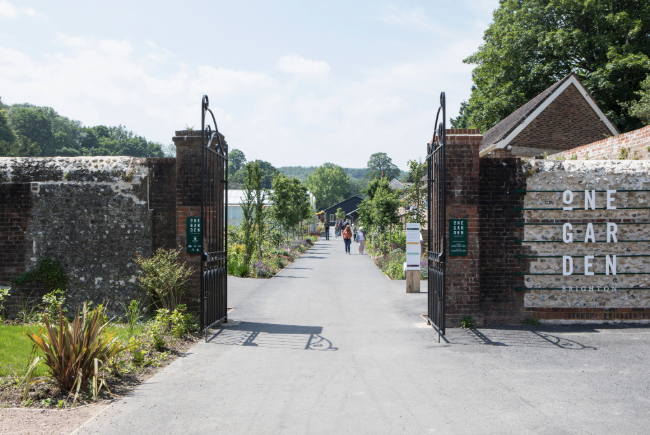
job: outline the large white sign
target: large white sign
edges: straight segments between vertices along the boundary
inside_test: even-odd
[[[420,223],[406,223],[406,270],[420,270]]]

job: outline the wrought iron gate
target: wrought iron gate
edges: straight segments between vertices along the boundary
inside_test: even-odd
[[[447,239],[446,230],[446,108],[445,93],[443,91],[440,96],[440,106],[437,112],[432,142],[427,145],[428,217],[428,238],[427,242],[428,256],[428,305],[427,320],[438,332],[440,342],[440,335],[445,335],[445,268],[447,256],[446,251]]]
[[[208,95],[203,95],[202,104],[201,201],[201,232],[202,236],[201,247],[201,313],[200,317],[201,331],[205,332],[208,328],[219,322],[227,320],[227,209],[228,149],[218,131],[216,120],[213,113],[210,109]],[[210,124],[206,125],[206,115],[208,111],[214,124],[214,132]]]

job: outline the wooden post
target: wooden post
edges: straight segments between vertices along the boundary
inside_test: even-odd
[[[406,286],[406,293],[420,293],[420,271],[416,270],[405,270]]]

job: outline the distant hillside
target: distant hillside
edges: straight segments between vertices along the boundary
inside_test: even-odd
[[[307,179],[307,177],[315,171],[317,167],[313,166],[312,167],[292,166],[286,166],[284,167],[279,167],[278,170],[282,173],[288,177],[298,178],[299,180],[303,181]],[[367,168],[344,168],[344,169],[352,179],[363,179],[367,171]]]

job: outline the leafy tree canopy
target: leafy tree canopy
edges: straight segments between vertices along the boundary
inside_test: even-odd
[[[350,178],[343,168],[337,165],[330,163],[325,163],[314,171],[307,179],[305,183],[308,188],[315,198],[317,210],[321,210],[343,200],[350,187]]]
[[[486,131],[548,87],[573,71],[596,99],[607,116],[624,132],[640,127],[641,121],[635,116],[629,116],[625,104],[637,100],[641,81],[650,72],[650,2],[635,0],[501,0],[493,16],[494,20],[484,34],[484,43],[477,52],[465,59],[465,63],[477,65],[473,72],[474,89],[469,102],[470,124]]]
[[[450,118],[451,128],[460,129],[464,129],[473,128],[470,120],[471,112],[469,108],[469,103],[466,101],[462,101],[458,117],[454,118]]]
[[[304,220],[312,216],[312,211],[306,187],[297,178],[289,178],[281,174],[277,174],[273,181],[273,191],[271,195],[271,200],[273,204],[272,212],[275,220],[281,224],[285,232],[296,227],[300,223]]]
[[[160,157],[164,155],[159,143],[147,141],[144,137],[136,135],[122,126],[112,127],[103,126],[85,127],[79,122],[60,115],[52,108],[35,106],[28,104],[18,104],[10,106],[4,106],[7,121],[15,140],[7,139],[12,135],[6,132],[6,126],[0,118],[0,133],[5,139],[0,139],[0,156],[30,156],[34,157],[61,156],[85,156],[102,155],[109,156]]]
[[[237,149],[233,149],[229,151],[228,158],[228,169],[230,174],[234,174],[240,169],[241,169],[246,162],[246,158],[244,154],[241,150]]]
[[[638,117],[646,125],[650,124],[650,75],[642,82],[641,89],[637,94],[640,98],[639,100],[635,102],[630,105],[630,113],[634,116]]]
[[[395,178],[399,178],[401,174],[401,170],[393,163],[391,158],[385,153],[379,152],[371,155],[367,164],[368,172],[366,173],[366,177],[372,180],[378,178],[385,177],[389,180]]]
[[[262,174],[261,187],[265,189],[271,189],[272,185],[273,179],[279,172],[273,165],[268,162],[260,160],[254,160],[256,161],[248,162],[247,164],[254,163],[258,165]],[[230,188],[234,189],[241,188],[243,184],[246,173],[246,163],[240,169],[233,174],[229,176],[229,180]]]

